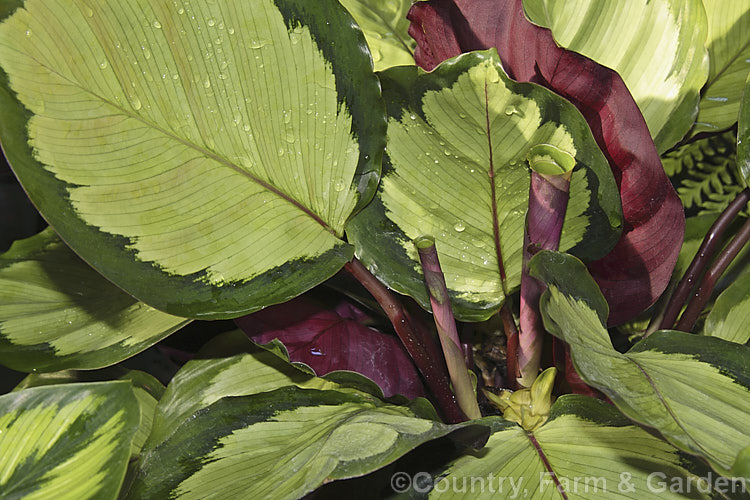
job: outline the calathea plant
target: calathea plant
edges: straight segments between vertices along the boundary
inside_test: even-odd
[[[371,492],[376,496],[579,498],[746,497],[750,469],[748,316],[750,307],[747,259],[750,96],[747,87],[750,7],[737,2],[662,1],[558,2],[551,0],[432,0],[428,2],[349,0],[9,0],[0,2],[1,143],[12,170],[51,228],[15,244],[0,257],[0,363],[30,375],[0,399],[0,493],[7,498],[291,498]],[[212,337],[198,353],[181,351],[183,364],[165,386],[150,373],[125,369],[121,362],[155,345],[164,348],[164,339],[193,322],[229,319],[243,329]],[[689,181],[710,162],[734,173],[700,187],[703,213],[684,218]]]

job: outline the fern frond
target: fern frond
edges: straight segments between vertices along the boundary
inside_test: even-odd
[[[663,157],[662,162],[666,172],[672,179],[685,209],[692,215],[723,211],[726,207],[745,187],[739,175],[736,163],[736,136],[734,131],[729,131],[723,134],[713,136],[690,143]]]

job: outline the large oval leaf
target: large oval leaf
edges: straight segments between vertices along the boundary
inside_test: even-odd
[[[642,115],[621,78],[614,72],[581,55],[558,47],[548,30],[535,26],[526,19],[521,0],[433,0],[414,4],[409,14],[412,24],[410,32],[418,42],[414,60],[428,71],[444,60],[463,52],[496,47],[509,76],[518,81],[532,81],[551,89],[576,105],[586,119],[597,142],[609,161],[620,189],[625,223],[621,240],[607,256],[588,266],[612,307],[611,324],[621,323],[641,312],[655,301],[667,286],[678,254],[684,230],[683,208],[661,166],[659,156]]]
[[[20,371],[55,371],[65,369],[88,369],[99,368],[119,362],[147,348],[191,321],[163,313],[138,301],[105,279],[79,258],[60,240],[52,229],[48,229],[28,239],[15,242],[11,249],[0,257],[0,362],[4,365]]]
[[[116,0],[85,2],[27,0],[0,28],[0,61],[9,83],[0,96],[5,114],[0,135],[14,169],[33,201],[66,242],[89,263],[128,292],[155,307],[180,316],[234,317],[290,298],[328,278],[350,258],[353,250],[340,239],[347,219],[369,199],[377,181],[385,128],[378,85],[363,36],[348,13],[334,0],[307,2],[299,0],[221,0],[209,3],[185,4],[157,1]]]
[[[487,418],[483,421],[491,426],[493,432],[481,456],[465,455],[452,461],[432,479],[432,486],[414,484],[411,488],[423,492],[431,489],[429,498],[451,499],[456,498],[477,499],[506,498],[559,499],[637,498],[641,499],[686,498],[683,494],[689,485],[692,489],[689,498],[711,498],[710,492],[725,492],[711,483],[702,483],[701,466],[690,461],[669,444],[634,425],[612,407],[595,399],[578,395],[565,395],[551,407],[549,420],[541,428],[529,433],[519,426],[496,417]],[[672,484],[682,485],[682,492],[669,489]],[[742,492],[740,484],[731,486]]]
[[[387,154],[382,182],[374,201],[353,220],[346,232],[356,247],[358,257],[393,288],[416,298],[426,308],[429,303],[417,253],[412,240],[424,234],[433,235],[456,316],[463,320],[486,319],[502,305],[506,293],[520,285],[522,241],[529,194],[530,170],[545,159],[561,166],[574,167],[561,245],[591,259],[603,256],[619,237],[620,224],[619,199],[614,179],[582,116],[571,104],[537,85],[512,82],[505,74],[495,50],[460,55],[427,73],[415,67],[393,68],[380,74],[389,115]]]
[[[535,256],[530,265],[532,275],[546,282],[548,287],[540,302],[546,329],[568,343],[576,370],[586,383],[604,392],[624,414],[636,421],[656,429],[675,446],[690,453],[704,457],[719,473],[728,474],[741,450],[750,444],[750,431],[745,423],[750,412],[750,379],[746,368],[750,362],[750,348],[717,338],[672,331],[657,332],[639,342],[624,354],[614,349],[605,326],[606,308],[597,286],[580,261],[570,256],[554,252],[541,252]]]
[[[720,131],[729,127],[736,122],[745,79],[750,71],[750,3],[736,0],[704,0],[704,5],[708,19],[708,35],[706,43],[708,49],[710,66],[708,79],[702,94],[698,117],[692,133]]]
[[[704,44],[707,33],[707,21],[701,0],[674,0],[654,2],[646,0],[625,0],[609,1],[581,0],[562,2],[551,0],[524,0],[524,7],[531,22],[550,29],[555,39],[561,46],[584,55],[603,65],[616,71],[621,76],[644,116],[659,151],[664,152],[680,140],[692,126],[698,111],[699,92],[708,77],[708,58]]]
[[[297,499],[331,481],[359,476],[372,472],[390,463],[421,444],[467,427],[478,434],[486,434],[486,428],[469,423],[450,425],[419,418],[408,408],[378,402],[357,393],[303,389],[287,386],[270,392],[222,399],[196,413],[178,427],[168,440],[145,454],[139,464],[138,473],[127,498],[256,498]]]
[[[116,499],[130,458],[131,443],[139,423],[139,406],[128,382],[116,381],[100,383],[60,385],[32,388],[0,396],[0,496],[5,498],[44,499],[54,498]]]

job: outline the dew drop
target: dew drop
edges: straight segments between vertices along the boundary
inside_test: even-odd
[[[149,49],[145,47],[142,46],[143,54],[145,59],[147,60],[151,58],[151,53]]]
[[[152,24],[153,27],[157,29],[161,29],[162,27],[161,23],[157,20],[154,20]]]
[[[218,76],[218,78],[222,80],[226,80],[227,79],[227,75],[224,73],[220,73]]]
[[[468,116],[467,115],[463,113],[459,113],[459,117],[462,119],[464,119]]]
[[[211,84],[210,79],[208,76],[204,79],[203,83],[203,87],[206,89],[210,88]]]
[[[235,29],[231,27],[227,29],[227,31],[229,35],[233,35],[235,33]]]
[[[284,150],[283,148],[279,148],[277,152],[277,153],[279,157],[283,157],[284,155]]]
[[[249,132],[251,127],[250,126],[249,124],[245,124],[243,127],[243,129],[245,132]]]
[[[130,103],[134,110],[139,110],[142,108],[142,104],[140,100],[137,96],[133,95],[130,95],[129,98]]]
[[[451,156],[451,152],[447,149],[446,150],[445,148],[444,153],[446,156]]]
[[[454,225],[454,230],[457,232],[462,232],[465,230],[465,226],[464,223],[460,222],[459,222]]]
[[[250,43],[250,48],[253,49],[259,49],[263,47],[268,44],[268,41],[264,40],[255,40]]]
[[[410,119],[412,120],[416,120],[416,115],[414,114],[410,114]]]
[[[178,14],[181,15],[185,13],[185,9],[183,8],[179,8],[177,11]]]
[[[32,35],[32,31],[31,29],[27,29],[25,33],[25,34],[27,37],[31,37]]]
[[[93,11],[90,7],[86,6],[85,9],[85,13],[87,17],[93,17],[94,12]]]
[[[341,192],[344,190],[345,186],[344,182],[340,181],[337,181],[334,185],[334,190],[337,192]]]
[[[378,62],[382,60],[382,53],[377,49],[373,49],[371,53],[372,53],[372,56],[373,62]]]
[[[206,21],[208,26],[211,27],[215,26],[216,22],[214,18],[208,18]]]
[[[490,83],[497,83],[499,80],[499,76],[497,72],[495,71],[490,71],[488,74],[488,78],[487,78]]]
[[[287,131],[284,137],[287,143],[293,144],[294,143],[296,139],[295,134],[291,131]]]
[[[99,65],[100,69],[105,69],[109,66],[108,65],[107,61],[102,61]]]

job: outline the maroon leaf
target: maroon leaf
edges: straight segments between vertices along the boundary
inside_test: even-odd
[[[610,306],[609,324],[617,324],[630,319],[651,305],[666,288],[680,249],[684,233],[684,213],[679,199],[663,170],[658,153],[640,111],[619,75],[583,56],[556,46],[549,30],[535,26],[525,18],[521,0],[434,0],[414,3],[407,17],[412,21],[409,33],[418,42],[414,60],[428,71],[444,60],[464,52],[496,47],[506,71],[515,80],[540,84],[556,92],[576,105],[586,119],[598,144],[608,159],[620,189],[625,223],[621,239],[607,256],[588,265]]]
[[[347,302],[341,302],[333,309],[327,309],[305,297],[299,297],[289,302],[270,307],[256,313],[236,319],[235,323],[257,343],[266,343],[278,338],[288,349],[291,361],[302,362],[310,366],[321,376],[335,370],[349,370],[358,372],[378,383],[387,398],[398,393],[410,398],[425,396],[425,389],[414,365],[397,338],[378,331],[363,324],[368,318],[366,314]]]

